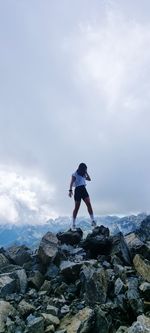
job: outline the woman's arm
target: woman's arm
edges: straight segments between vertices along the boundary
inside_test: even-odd
[[[69,193],[70,198],[72,195],[72,187],[74,182],[76,178],[73,176],[72,176],[70,184]]]
[[[87,179],[85,180],[91,181],[91,179],[88,173],[86,172],[85,178]]]

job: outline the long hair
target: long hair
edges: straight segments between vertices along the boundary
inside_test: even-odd
[[[80,163],[80,164],[77,170],[78,175],[83,176],[81,177],[85,176],[85,175],[87,171],[87,167],[85,163]]]

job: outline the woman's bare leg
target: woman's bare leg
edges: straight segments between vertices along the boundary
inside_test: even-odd
[[[78,213],[79,207],[80,209],[81,200],[79,201],[75,201],[75,207],[73,211],[73,227],[75,227],[76,218]]]
[[[84,199],[83,199],[87,207],[91,220],[93,226],[96,226],[96,223],[94,219],[93,211],[92,206],[90,200],[90,198],[88,197]]]

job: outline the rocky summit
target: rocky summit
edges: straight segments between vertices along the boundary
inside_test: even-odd
[[[26,246],[12,246],[7,249],[0,248],[0,333],[6,332],[11,333],[94,333],[146,333],[150,331],[150,217],[147,217],[141,224],[137,231],[131,232],[125,236],[120,232],[111,236],[109,229],[104,226],[97,226],[84,240],[81,228],[60,232],[56,235],[50,232],[46,233],[41,240],[39,248],[33,251]]]

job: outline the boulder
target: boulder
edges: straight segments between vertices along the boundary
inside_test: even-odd
[[[0,276],[0,297],[3,297],[12,293],[16,291],[16,281],[10,277],[6,275],[2,274]]]
[[[122,263],[126,265],[130,265],[132,264],[131,259],[131,255],[128,247],[126,242],[125,241],[123,234],[120,231],[119,233],[113,236],[112,237],[112,246],[111,255],[114,256],[114,255],[118,257],[122,262]]]
[[[28,282],[30,286],[38,290],[39,290],[42,285],[44,281],[44,276],[38,271],[33,271],[30,275],[29,279],[28,277]]]
[[[131,327],[128,329],[128,333],[146,333],[150,332],[150,318],[144,315],[141,315],[137,317],[137,321],[133,323]]]
[[[142,241],[150,241],[150,215],[146,217],[141,223],[140,227],[136,232],[136,233]]]
[[[68,260],[69,261],[62,261],[61,265],[60,266],[60,272],[68,282],[73,282],[78,279],[81,267],[83,263],[78,263],[72,262]]]
[[[41,315],[43,316],[45,323],[46,327],[47,326],[51,324],[55,326],[58,326],[60,322],[59,318],[58,317],[48,313],[42,313]]]
[[[133,263],[136,270],[144,279],[145,280],[148,282],[150,282],[150,261],[146,259],[144,259],[141,255],[137,254],[136,254],[133,260]]]
[[[29,314],[34,312],[36,308],[35,307],[35,306],[27,302],[23,299],[18,305],[18,309],[21,315],[21,316],[25,317],[29,315]]]
[[[9,261],[6,256],[2,253],[0,253],[0,272],[1,274],[1,269],[6,266],[9,265]]]
[[[15,308],[8,302],[1,300],[0,301],[0,333],[5,333],[6,331],[5,326],[7,318],[9,315],[13,318],[15,316],[16,312]]]
[[[135,317],[136,317],[144,312],[144,305],[139,293],[138,286],[138,278],[134,277],[130,277],[128,280],[128,289],[127,294],[128,304],[129,304],[132,311]],[[130,309],[129,310],[130,312]]]
[[[25,270],[18,266],[12,265],[7,266],[5,267],[10,269],[9,270],[7,269],[8,272],[6,273],[0,274],[0,277],[4,277],[2,276],[8,277],[14,280],[15,282],[15,291],[22,291],[20,292],[25,293],[27,286],[27,276]]]
[[[18,265],[23,266],[23,264],[31,260],[31,250],[27,247],[24,245],[20,245],[22,246],[12,246],[8,248],[6,252],[8,256],[12,262]]]
[[[103,267],[97,268],[91,267],[83,267],[83,268],[80,275],[81,285],[82,283],[81,291],[83,295],[84,293],[85,300],[86,300],[88,304],[93,305],[96,303],[97,303],[101,304],[106,302],[107,293],[108,285],[107,274]]]
[[[59,241],[63,244],[65,243],[66,244],[75,245],[79,243],[81,241],[83,234],[82,230],[79,228],[75,229],[77,230],[71,230],[71,229],[65,232],[61,232],[57,233],[57,237]]]
[[[137,254],[141,254],[145,258],[149,259],[150,257],[150,246],[142,241],[136,234],[137,233],[131,232],[133,233],[130,233],[125,236],[125,240],[129,248],[131,255],[132,259]]]
[[[81,310],[75,315],[67,314],[61,321],[58,332],[62,330],[67,330],[67,333],[83,333],[83,328],[86,324],[87,321],[88,323],[88,331],[86,332],[92,332],[93,323],[92,320],[94,314],[93,313],[92,309],[88,308],[90,307],[85,307],[85,308]],[[85,329],[84,332],[85,333]]]
[[[28,319],[27,317],[28,325],[27,323],[28,332],[33,333],[44,333],[44,319],[40,316],[41,317],[37,317],[30,315],[29,315]]]
[[[88,234],[85,240],[81,242],[81,245],[83,248],[84,249],[90,253],[91,258],[97,258],[98,255],[106,255],[110,254],[111,250],[112,242],[111,238],[109,236],[109,229],[104,227],[105,226],[99,226],[101,227],[96,227],[91,234]]]
[[[38,251],[38,255],[41,261],[44,265],[46,265],[53,261],[55,258],[58,252],[58,240],[56,236],[52,233],[51,232],[47,232],[43,237],[40,244]]]

